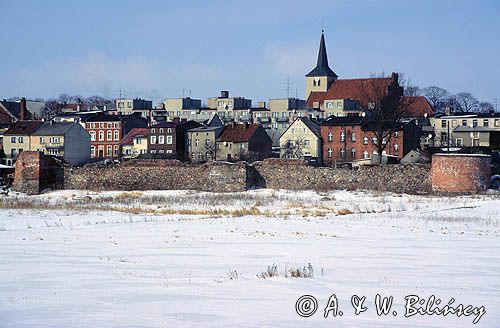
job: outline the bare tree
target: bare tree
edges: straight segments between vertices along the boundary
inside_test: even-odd
[[[495,108],[494,105],[489,102],[480,102],[479,105],[479,111],[483,113],[490,113],[495,112]]]
[[[479,109],[479,101],[470,93],[466,92],[462,92],[455,95],[456,100],[457,104],[459,107],[458,109],[463,112],[473,112]]]
[[[281,151],[282,157],[290,159],[299,159],[303,158],[304,154],[303,149],[304,149],[305,141],[303,137],[300,136],[295,139],[291,140],[288,140],[282,148]]]
[[[434,110],[438,112],[443,110],[446,103],[450,95],[448,91],[442,88],[435,86],[430,86],[422,89],[422,93],[427,99],[433,108]]]
[[[422,92],[422,90],[417,86],[413,84],[411,78],[407,77],[405,73],[400,72],[398,73],[399,79],[399,84],[404,87],[404,95],[407,96],[420,96]]]
[[[379,162],[382,163],[382,154],[390,142],[392,137],[402,126],[405,118],[409,117],[410,111],[414,98],[402,97],[398,81],[391,80],[389,84],[387,78],[381,77],[369,79],[367,83],[363,84],[360,91],[364,98],[368,100],[369,108],[365,111],[366,117],[364,124],[364,128],[373,134],[373,139],[376,143]]]

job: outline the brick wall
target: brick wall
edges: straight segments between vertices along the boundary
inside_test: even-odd
[[[464,154],[435,154],[432,158],[432,188],[434,192],[457,193],[474,193],[483,192],[490,187],[491,171],[491,157],[488,155]]]
[[[58,189],[62,188],[63,174],[63,168],[52,156],[45,156],[42,152],[32,151],[25,151],[20,154],[16,160],[13,186],[13,190],[29,194],[37,194],[45,188]]]

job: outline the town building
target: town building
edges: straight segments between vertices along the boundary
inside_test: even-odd
[[[139,98],[133,99],[119,99],[115,100],[116,109],[112,111],[112,114],[117,115],[129,115],[133,113],[138,113],[144,118],[150,119],[151,115],[151,112],[153,108],[152,101]]]
[[[31,147],[30,151],[40,151],[47,155],[51,155],[59,158],[72,165],[78,166],[87,163],[90,159],[90,135],[79,123],[73,122],[54,122],[52,120],[44,123],[32,133],[30,137]]]
[[[8,101],[6,100],[0,101],[0,126],[6,127],[10,127],[14,123],[18,121],[29,120],[34,120],[38,119],[27,107],[27,102],[25,98],[21,98],[20,100],[16,101]]]
[[[214,160],[216,157],[216,142],[224,128],[224,124],[217,114],[214,114],[208,122],[202,126],[191,129],[187,131],[188,145],[188,157],[190,162],[195,163],[199,163]]]
[[[147,154],[148,149],[147,145],[149,136],[149,128],[133,128],[124,136],[120,142],[120,150],[122,158],[128,159],[131,158],[136,158],[141,156]]]
[[[201,126],[201,124],[194,121],[185,121],[183,122],[175,121],[164,122],[160,122],[152,126],[148,127],[149,132],[148,151],[149,156],[155,158],[167,158],[178,159],[182,161],[186,160],[188,147],[187,146],[187,131],[194,128]]]
[[[280,157],[288,159],[303,159],[313,164],[321,164],[323,155],[322,142],[320,123],[314,119],[300,117],[295,119],[293,123],[284,131],[280,138]]]
[[[225,126],[220,136],[216,141],[216,160],[229,161],[234,161],[243,160],[250,161],[259,160],[271,156],[272,148],[272,141],[262,126],[256,123],[251,124],[247,123],[234,123],[234,122]]]
[[[13,165],[19,154],[24,151],[28,151],[32,149],[30,135],[40,127],[44,123],[41,121],[18,121],[10,128],[4,132],[3,136],[2,145],[5,156],[5,165]]]
[[[378,153],[378,143],[381,142],[385,145],[382,156],[393,156],[399,159],[403,158],[410,151],[419,148],[421,131],[415,120],[410,120],[400,123],[399,127],[384,140],[378,140],[377,135],[369,119],[361,116],[345,116],[341,117],[331,116],[321,123],[321,134],[323,141],[323,165],[333,166],[337,164],[358,162],[369,163],[374,155]]]

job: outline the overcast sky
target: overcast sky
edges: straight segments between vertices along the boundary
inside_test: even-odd
[[[188,95],[205,101],[207,97],[218,95],[220,90],[230,90],[231,95],[251,98],[254,102],[286,96],[285,81],[288,76],[292,82],[290,96],[305,97],[304,75],[315,66],[321,29],[324,25],[330,66],[342,78],[366,77],[373,73],[404,72],[418,86],[438,85],[452,92],[471,91],[479,100],[490,101],[500,96],[500,0],[429,0],[407,1],[403,0],[351,1],[328,0],[280,1],[122,1],[44,1],[0,0],[0,97],[57,97],[61,92],[86,96],[97,94],[113,98],[118,96],[121,88],[127,97],[144,97],[155,100]]]

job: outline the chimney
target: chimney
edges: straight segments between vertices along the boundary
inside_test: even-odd
[[[25,120],[26,112],[26,100],[23,96],[20,100],[20,107],[19,120]]]
[[[221,91],[221,95],[220,98],[229,98],[229,91]]]

